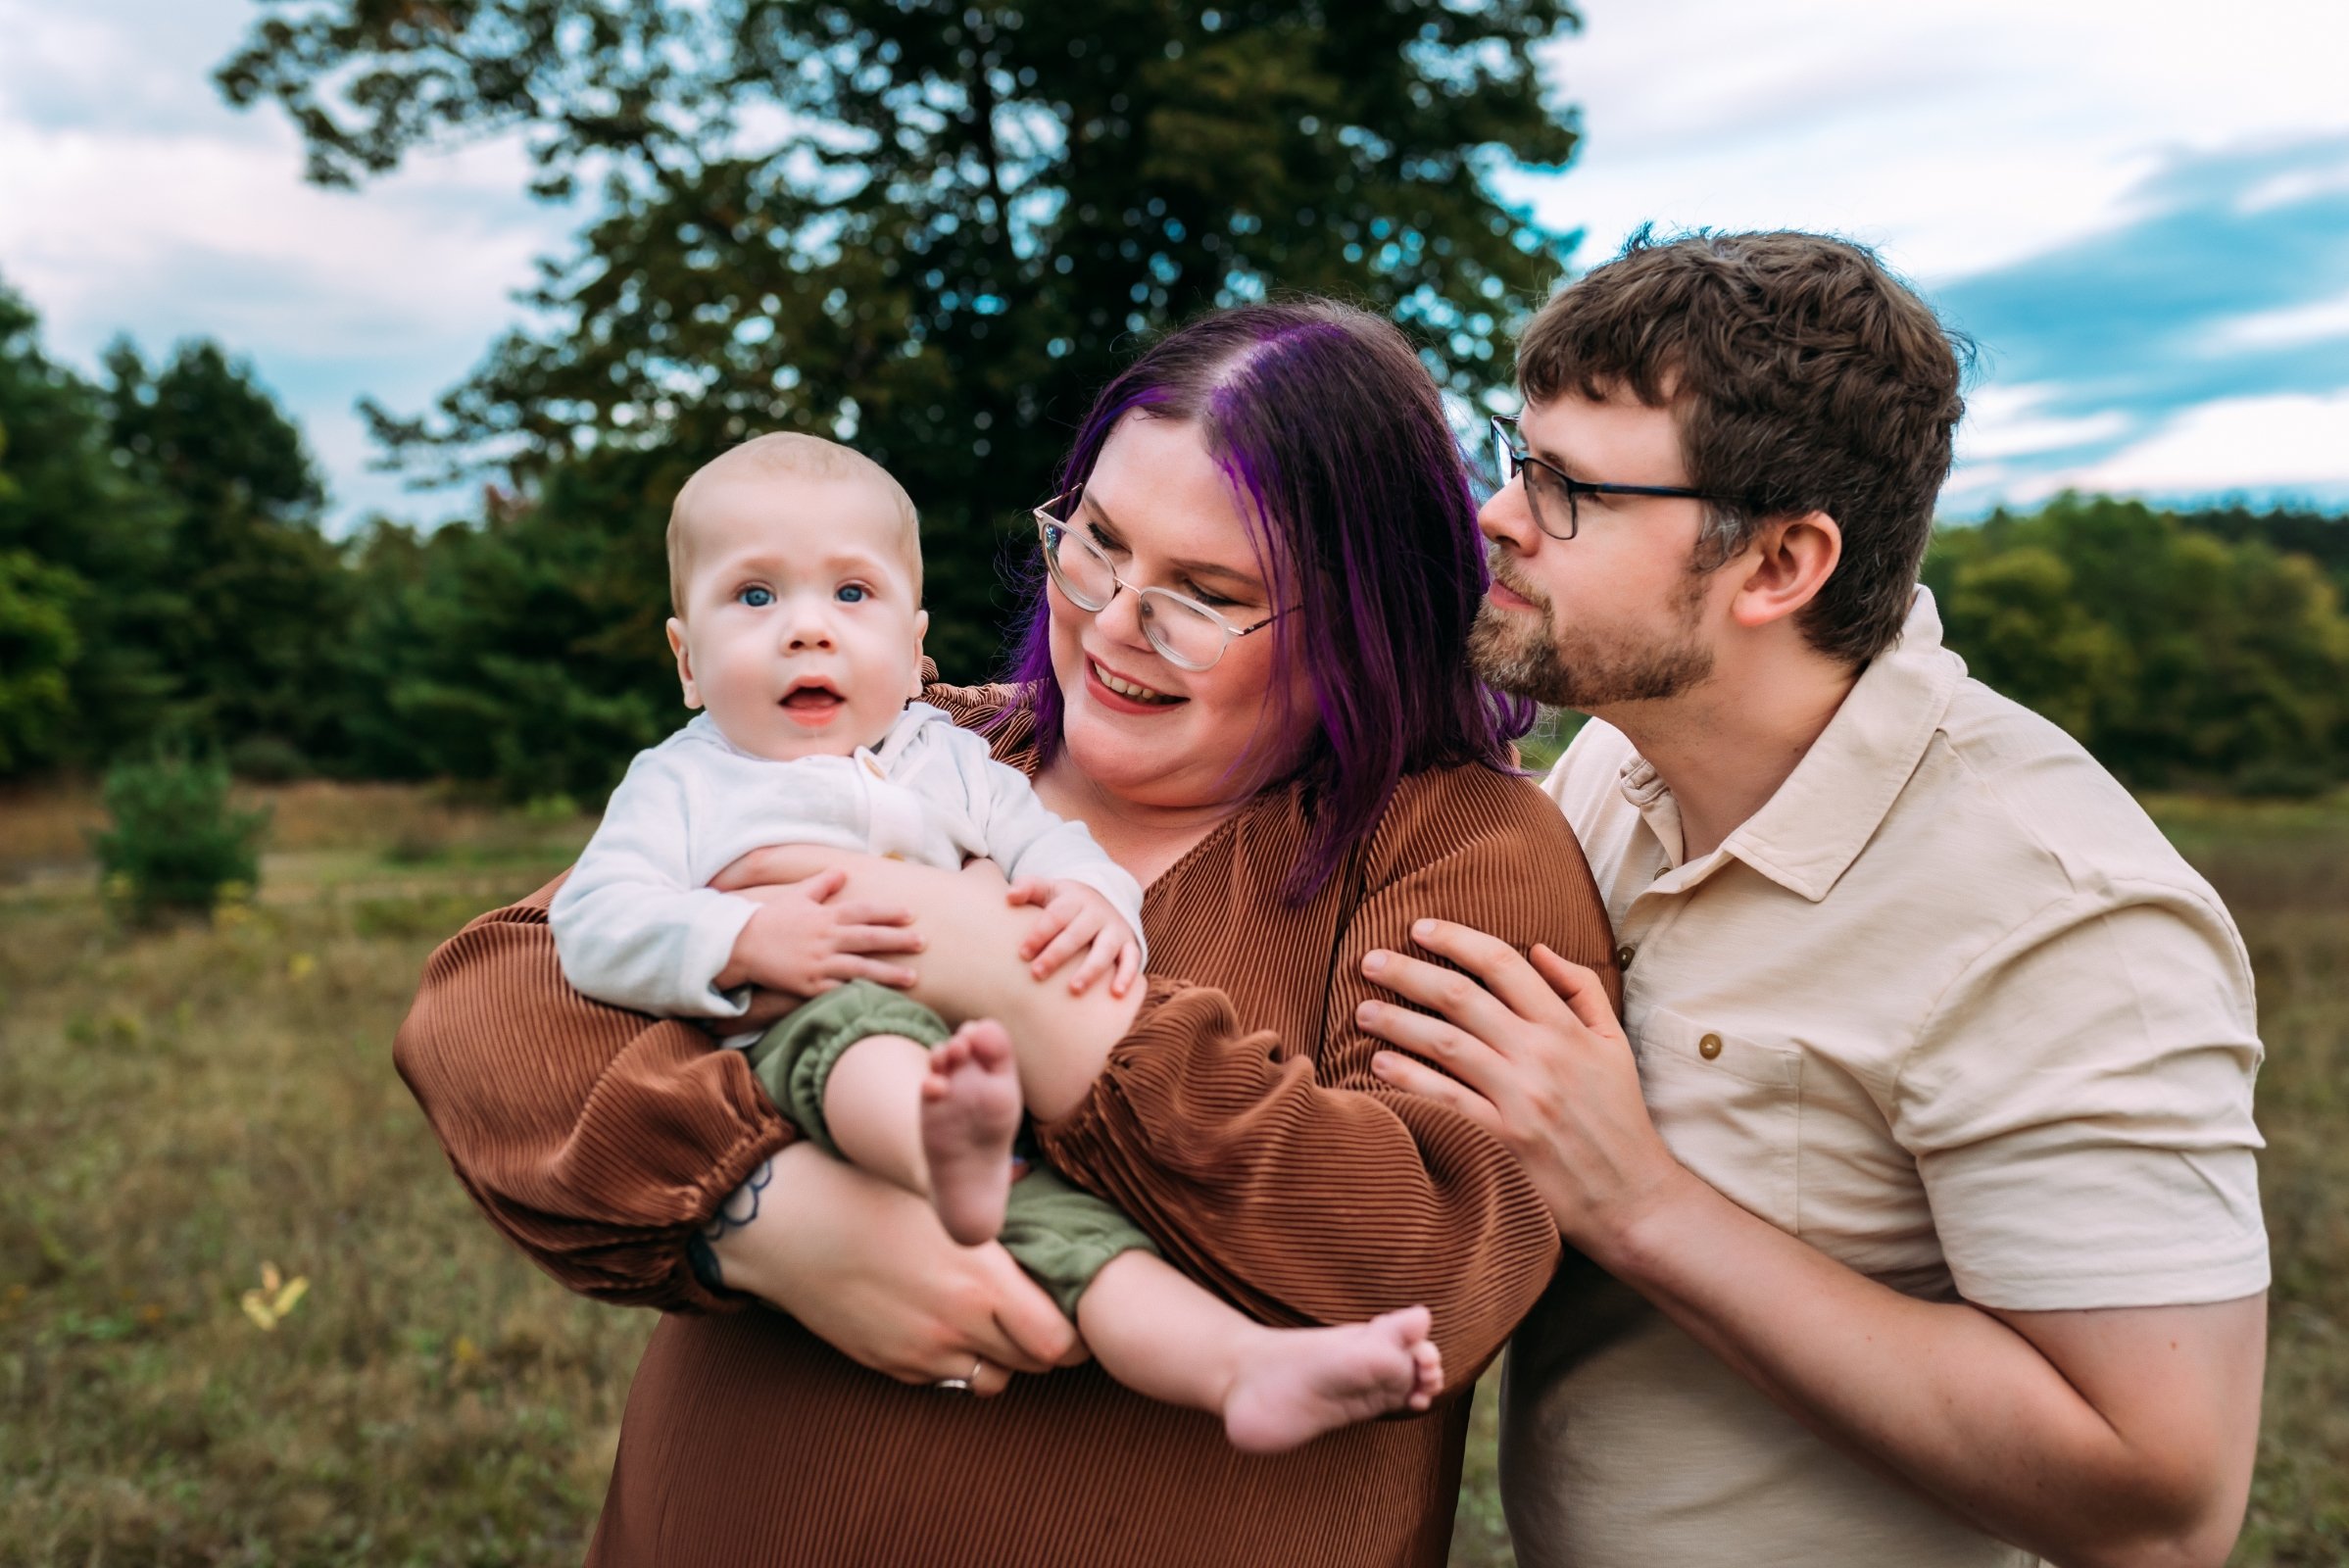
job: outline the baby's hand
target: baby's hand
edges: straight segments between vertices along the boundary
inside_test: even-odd
[[[1081,994],[1104,975],[1110,976],[1110,996],[1123,998],[1130,990],[1140,971],[1141,950],[1137,934],[1104,894],[1078,882],[1028,879],[1014,883],[1007,894],[1010,905],[1032,905],[1042,909],[1020,951],[1020,957],[1031,960],[1031,972],[1038,980],[1050,976],[1082,952],[1086,956],[1068,983],[1071,994]]]
[[[920,952],[923,940],[911,929],[912,911],[864,902],[833,903],[846,881],[846,873],[832,868],[797,883],[745,889],[738,896],[752,899],[759,906],[737,936],[728,964],[716,979],[721,991],[746,982],[805,998],[820,995],[853,978],[903,988],[914,984],[913,971],[884,957]]]

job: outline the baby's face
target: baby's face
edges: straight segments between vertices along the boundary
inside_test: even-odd
[[[774,760],[848,753],[878,742],[919,687],[918,664],[927,616],[918,607],[906,554],[911,543],[889,495],[868,481],[749,473],[708,476],[697,485],[684,519],[690,537],[684,614],[667,625],[688,706],[704,707],[734,746]]]

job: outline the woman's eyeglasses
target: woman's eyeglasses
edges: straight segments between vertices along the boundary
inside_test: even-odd
[[[1138,586],[1119,577],[1107,553],[1073,521],[1082,491],[1081,485],[1033,511],[1049,574],[1062,595],[1083,611],[1096,613],[1106,608],[1121,587],[1137,594],[1139,619],[1146,639],[1169,662],[1188,671],[1203,671],[1216,664],[1232,642],[1262,629],[1286,612],[1277,612],[1246,626],[1235,626],[1209,606],[1169,589]]]
[[[1579,501],[1581,497],[1612,495],[1696,499],[1734,506],[1746,505],[1739,499],[1685,487],[1637,485],[1577,480],[1545,461],[1534,456],[1520,442],[1517,418],[1494,415],[1491,419],[1496,466],[1504,484],[1523,476],[1528,505],[1537,526],[1547,536],[1566,542],[1575,538],[1579,529]]]

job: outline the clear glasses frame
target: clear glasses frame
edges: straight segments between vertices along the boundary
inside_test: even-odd
[[[1496,465],[1504,485],[1531,469],[1540,474],[1540,484],[1529,478],[1526,485],[1527,505],[1537,525],[1547,537],[1570,542],[1579,532],[1579,498],[1609,495],[1693,499],[1743,507],[1742,499],[1686,487],[1640,485],[1582,481],[1569,475],[1551,464],[1534,455],[1521,444],[1516,416],[1491,416]],[[1562,493],[1565,514],[1563,531],[1553,525],[1554,512]]]
[[[1136,593],[1141,628],[1153,649],[1173,665],[1196,673],[1215,666],[1233,642],[1265,628],[1287,612],[1278,611],[1249,625],[1236,626],[1208,605],[1169,589],[1136,585],[1119,576],[1106,552],[1069,521],[1083,491],[1081,485],[1033,510],[1044,559],[1052,582],[1071,603],[1090,613],[1100,613],[1122,588]],[[1060,559],[1062,550],[1072,550],[1110,584],[1107,594],[1078,584]],[[1175,647],[1184,625],[1198,626],[1198,636],[1219,636],[1213,654],[1201,660]]]

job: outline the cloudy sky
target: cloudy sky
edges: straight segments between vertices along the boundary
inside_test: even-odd
[[[2161,0],[1587,0],[1585,28],[1554,47],[1553,81],[1586,132],[1572,168],[1513,177],[1505,192],[1559,228],[1583,230],[1581,261],[1602,260],[1637,224],[1820,227],[1873,243],[1982,347],[1948,512],[1958,515],[2078,485],[2178,500],[2218,494],[2349,506],[2349,0],[2239,0],[2224,10]],[[86,368],[117,331],[157,352],[180,335],[208,331],[245,355],[307,426],[346,523],[370,509],[427,517],[446,508],[367,470],[369,448],[351,405],[362,394],[413,411],[464,374],[510,320],[535,256],[560,252],[579,214],[530,203],[514,150],[493,146],[418,163],[354,196],[303,186],[298,140],[274,111],[230,112],[208,80],[254,12],[247,0],[0,0],[0,274],[42,313],[49,349]]]

